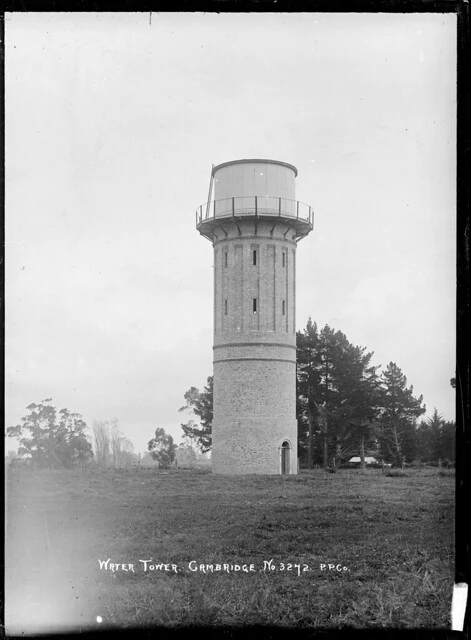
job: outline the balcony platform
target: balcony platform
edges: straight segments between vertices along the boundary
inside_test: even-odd
[[[297,241],[308,235],[313,228],[314,220],[314,212],[311,206],[298,201],[266,196],[243,196],[211,201],[200,206],[196,212],[196,227],[200,234],[212,242],[214,241],[214,233],[223,221],[229,222],[233,220],[236,224],[245,220],[264,221],[282,222],[290,225],[295,231]]]

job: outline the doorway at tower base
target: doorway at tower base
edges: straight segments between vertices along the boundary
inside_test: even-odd
[[[211,468],[213,474],[238,475],[250,474],[279,475],[283,474],[292,475],[297,474],[297,420],[293,419],[280,417],[274,418],[241,418],[233,421],[227,420],[220,420],[213,424],[212,457]]]

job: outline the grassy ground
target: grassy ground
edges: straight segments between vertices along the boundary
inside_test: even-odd
[[[383,476],[380,470],[342,470],[333,475],[317,470],[290,477],[218,477],[202,471],[159,472],[155,470],[64,472],[46,472],[12,469],[7,477],[6,620],[8,633],[107,627],[204,625],[208,626],[271,625],[300,628],[383,627],[400,628],[449,627],[453,574],[454,473],[428,469],[409,471],[400,476]],[[254,565],[254,571],[201,571],[200,564]],[[99,559],[134,565],[134,571],[100,569]],[[157,563],[169,563],[169,570],[149,568]],[[150,560],[146,572],[141,560]]]

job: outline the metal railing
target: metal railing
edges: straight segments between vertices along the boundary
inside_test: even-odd
[[[202,204],[196,211],[196,224],[197,228],[204,222],[218,218],[252,216],[272,216],[297,219],[308,223],[313,228],[314,216],[314,211],[311,206],[296,200],[292,200],[280,197],[260,196],[244,196],[221,199],[212,201]]]

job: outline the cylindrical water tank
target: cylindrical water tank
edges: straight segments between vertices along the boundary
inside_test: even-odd
[[[280,209],[285,213],[293,215],[295,211],[295,178],[298,170],[292,165],[277,161],[252,159],[250,160],[241,160],[220,164],[213,169],[214,187],[215,215],[222,215],[234,208],[235,212],[241,215],[246,215],[255,212],[255,208],[262,213],[272,212],[276,213]]]
[[[292,165],[286,163],[270,160],[241,160],[220,164],[213,169],[214,183],[214,200],[234,197],[255,196],[278,197],[295,200],[295,178],[298,170]]]

